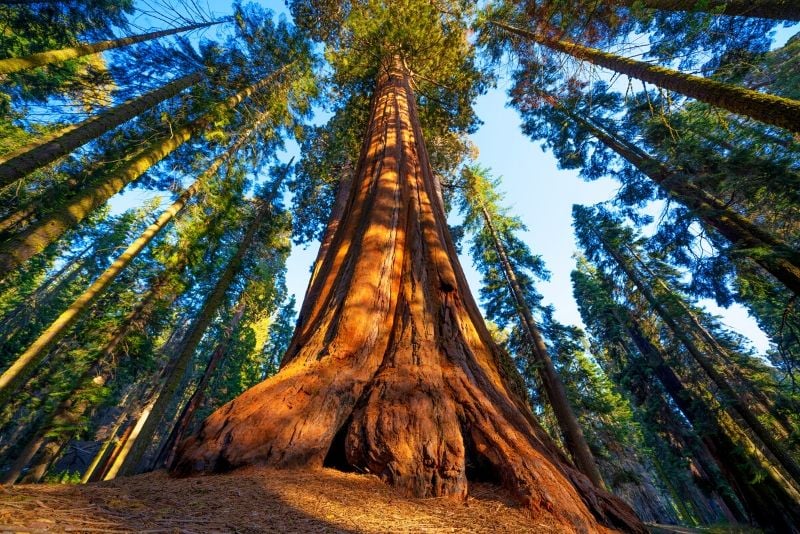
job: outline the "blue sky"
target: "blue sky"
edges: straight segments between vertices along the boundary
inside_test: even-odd
[[[577,172],[558,169],[554,157],[521,134],[519,116],[506,106],[507,79],[501,78],[498,86],[479,98],[476,104],[476,112],[484,124],[471,138],[480,150],[479,163],[492,169],[493,174],[503,176],[502,189],[506,194],[506,202],[528,227],[524,239],[534,252],[541,255],[551,273],[550,281],[538,284],[545,303],[554,305],[557,319],[565,323],[582,324],[572,293],[569,275],[575,264],[574,255],[577,250],[571,226],[571,208],[573,204],[592,204],[608,200],[614,196],[619,184],[608,177],[594,182],[585,182],[577,176]],[[743,307],[736,305],[728,309],[720,309],[710,301],[703,301],[709,312],[720,315],[724,324],[750,339],[761,354],[767,349],[769,341]],[[302,247],[295,247],[288,261],[287,285],[300,304],[308,282],[310,266],[316,255],[318,242]],[[139,190],[114,201],[116,210],[139,203],[150,194]],[[469,258],[462,256],[461,260],[473,292],[477,294],[480,280]],[[230,13],[230,3],[216,0],[209,3],[210,9],[218,14]],[[260,2],[278,13],[287,13],[283,1]],[[291,143],[282,160],[298,155],[296,145]],[[792,32],[784,29],[779,31],[776,41],[782,44]]]

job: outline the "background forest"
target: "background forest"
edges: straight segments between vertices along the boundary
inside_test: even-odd
[[[319,245],[358,166],[376,76],[374,57],[407,56],[425,142],[455,243],[493,337],[506,351],[541,425],[584,476],[627,502],[644,522],[689,525],[745,525],[792,533],[800,522],[800,63],[800,4],[795,0],[569,0],[469,2],[456,0],[352,1],[294,0],[281,5],[160,0],[0,0],[0,397],[0,476],[4,483],[58,482],[85,483],[174,466],[179,445],[210,413],[278,371],[294,331]],[[568,217],[564,199],[577,199]]]

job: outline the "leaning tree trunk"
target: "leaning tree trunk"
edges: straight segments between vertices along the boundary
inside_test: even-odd
[[[163,101],[173,97],[183,90],[199,82],[203,76],[201,72],[196,72],[177,79],[159,88],[109,109],[78,124],[69,126],[41,138],[15,151],[0,158],[0,189],[65,155]]]
[[[173,359],[167,371],[163,387],[158,392],[152,405],[152,409],[143,423],[129,454],[119,468],[119,475],[130,475],[136,473],[148,447],[159,429],[158,425],[178,390],[201,340],[223,302],[227,292],[242,266],[243,261],[262,223],[271,211],[271,200],[262,200],[256,212],[234,254],[219,277],[212,291],[206,298],[197,316],[179,347],[177,356]],[[281,182],[277,182],[273,195],[278,193]]]
[[[541,92],[544,97],[562,113],[578,123],[591,134],[657,184],[674,199],[690,210],[693,215],[718,232],[743,254],[762,267],[795,294],[800,295],[800,253],[788,244],[735,211],[723,202],[695,184],[689,175],[671,169],[661,162],[651,157],[635,146],[619,138],[593,122],[561,105],[549,94]]]
[[[233,335],[236,331],[245,311],[245,301],[242,298],[235,308],[231,319],[223,334],[222,338],[215,347],[199,381],[192,395],[178,416],[172,430],[163,444],[155,462],[155,468],[171,466],[174,460],[178,445],[183,440],[195,413],[205,399],[205,392],[214,375],[216,370],[225,357]]]
[[[101,446],[82,475],[81,483],[93,482],[102,479],[102,472],[104,467],[111,458],[116,447],[114,445],[120,441],[117,438],[117,433],[124,424],[130,417],[129,413],[131,402],[126,405],[122,405],[123,410],[117,418],[108,433],[106,439],[102,441]],[[124,432],[123,435],[120,440],[124,437]]]
[[[708,348],[712,354],[716,354],[717,360],[721,365],[721,370],[739,386],[743,386],[742,396],[759,411],[759,415],[766,415],[775,428],[780,434],[780,439],[787,440],[794,430],[788,418],[777,410],[773,399],[769,398],[766,393],[745,374],[740,366],[720,343],[715,336],[709,332],[680,296],[673,291],[662,278],[656,275],[645,262],[630,246],[626,244],[626,249],[646,273],[664,292],[666,297],[679,308],[681,313],[690,323],[688,330],[689,334],[698,338],[700,342]]]
[[[205,130],[218,113],[234,109],[237,105],[254,93],[266,87],[291,64],[286,64],[258,82],[232,96],[189,124],[172,132],[170,136],[155,143],[134,157],[119,170],[114,172],[99,170],[98,176],[79,192],[54,208],[34,224],[0,245],[0,281],[27,260],[41,252],[50,244],[62,236],[66,231],[80,222],[95,209],[104,204],[127,185],[140,177],[148,170],[182,145]]]
[[[111,381],[116,371],[114,358],[118,345],[133,326],[141,323],[149,313],[154,302],[158,296],[159,288],[154,286],[147,293],[141,302],[123,318],[122,323],[115,333],[110,337],[91,365],[82,372],[71,392],[65,397],[54,411],[46,416],[18,455],[11,468],[0,480],[0,484],[14,484],[22,471],[42,447],[55,443],[56,447],[50,449],[50,454],[57,451],[67,444],[77,431],[78,424],[85,415],[96,407],[92,400],[91,392]]]
[[[772,476],[800,501],[800,465],[787,451],[784,445],[764,426],[738,392],[731,385],[707,355],[701,351],[683,329],[674,319],[640,276],[619,252],[602,237],[595,229],[595,234],[608,254],[612,257],[622,271],[640,292],[672,333],[690,354],[695,361],[716,386],[724,398],[722,402],[733,418],[740,418],[764,448],[761,452],[767,462],[774,467],[768,470]],[[756,453],[760,447],[755,445]]]
[[[722,476],[729,482],[737,497],[747,507],[747,512],[757,519],[761,525],[773,527],[781,531],[796,532],[793,526],[800,518],[800,505],[797,491],[780,476],[754,477],[759,468],[769,473],[773,471],[766,458],[759,454],[758,447],[747,434],[740,431],[736,422],[721,413],[716,413],[700,398],[684,384],[667,363],[663,351],[649,340],[632,314],[626,310],[626,318],[618,317],[636,347],[668,395],[696,430],[704,448],[713,458]],[[736,503],[728,501],[730,510],[737,510]],[[748,464],[758,466],[754,469],[748,468]]]
[[[481,209],[485,224],[490,234],[518,312],[531,346],[531,351],[548,400],[554,412],[566,446],[579,470],[583,473],[599,488],[604,488],[604,482],[585,437],[567,397],[566,390],[555,368],[544,340],[534,320],[504,246],[496,230],[489,212],[482,204]]]
[[[99,277],[30,345],[0,377],[0,404],[4,403],[8,396],[19,387],[36,366],[42,361],[54,345],[69,329],[104,293],[111,284],[138,255],[183,209],[189,201],[245,143],[255,127],[241,134],[237,140],[221,155],[188,187],[178,197],[135,241],[131,243]]]
[[[573,42],[560,40],[509,25],[503,22],[493,21],[492,24],[509,32],[518,35],[552,49],[591,63],[687,96],[734,113],[750,117],[759,121],[786,129],[795,133],[800,133],[800,101],[760,92],[745,88],[631,59],[578,44]]]
[[[52,50],[34,54],[24,57],[0,59],[0,74],[7,74],[55,63],[59,63],[84,56],[130,45],[218,24],[225,20],[193,24],[181,27],[153,32],[117,39],[103,41],[95,43],[81,44],[72,47],[56,50]]]
[[[738,16],[785,20],[800,21],[800,2],[796,0],[612,0],[617,4],[628,7],[637,6],[655,10],[701,12],[716,15]]]
[[[645,529],[625,503],[596,488],[564,458],[535,421],[520,392],[513,390],[510,372],[484,324],[459,264],[441,207],[434,197],[433,178],[407,73],[395,65],[381,74],[373,100],[370,122],[348,204],[308,295],[314,297],[297,327],[278,374],[242,394],[206,419],[198,433],[181,444],[174,473],[218,472],[257,462],[283,468],[346,464],[377,475],[415,496],[466,496],[469,477],[490,477],[506,485],[533,514],[547,514],[566,528],[601,531],[600,523],[642,533]]]

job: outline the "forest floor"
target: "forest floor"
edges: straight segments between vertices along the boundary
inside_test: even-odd
[[[223,475],[176,479],[159,472],[88,485],[41,484],[0,487],[0,531],[47,532],[266,532],[353,533],[404,532],[562,533],[547,517],[535,520],[518,508],[502,489],[488,484],[472,484],[469,498],[465,502],[448,499],[416,499],[404,497],[375,477],[327,469],[296,471],[250,467]]]

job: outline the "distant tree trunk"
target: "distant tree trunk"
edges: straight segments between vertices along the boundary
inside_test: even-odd
[[[579,124],[599,140],[626,160],[661,187],[673,198],[686,207],[703,222],[716,230],[736,248],[770,273],[795,294],[800,295],[800,253],[789,245],[736,212],[724,203],[693,183],[691,177],[670,169],[659,161],[652,158],[638,148],[615,136],[586,118],[571,111],[553,101],[551,96],[543,93],[557,109]],[[769,250],[767,254],[754,254],[760,250]]]
[[[207,297],[202,307],[180,346],[179,351],[166,373],[164,385],[159,390],[152,403],[152,408],[135,439],[130,451],[121,465],[118,474],[123,475],[135,474],[146,451],[156,433],[159,424],[176,393],[184,377],[198,345],[224,299],[230,285],[239,271],[243,260],[252,243],[257,231],[271,210],[271,202],[263,201],[252,221],[248,225],[246,232],[233,256],[221,274],[213,290]]]
[[[749,517],[717,466],[717,459],[712,456],[685,417],[668,399],[670,395],[665,395],[646,358],[637,353],[636,346],[630,347],[626,338],[619,348],[625,355],[624,365],[618,369],[622,379],[618,384],[628,392],[632,403],[646,418],[644,424],[655,438],[676,457],[672,459],[656,446],[653,460],[655,470],[662,482],[666,485],[674,503],[679,510],[680,524],[688,525],[697,524],[710,525],[725,521],[733,523],[750,523]],[[684,473],[674,473],[673,459],[688,459]]]
[[[758,446],[749,441],[748,435],[736,430],[733,421],[724,422],[700,399],[684,385],[682,381],[669,366],[662,351],[647,338],[635,318],[629,315],[623,323],[637,349],[644,357],[669,396],[700,435],[704,447],[694,454],[710,453],[714,459],[718,470],[729,483],[750,514],[757,518],[760,524],[782,530],[788,528],[790,532],[796,532],[793,527],[800,518],[800,506],[796,489],[778,477],[770,476],[760,480],[744,467],[749,462],[754,462],[771,474],[772,470],[765,461],[754,449]],[[735,502],[728,501],[729,508],[733,511],[739,510]]]
[[[72,47],[33,54],[25,57],[9,58],[0,60],[0,74],[7,74],[55,63],[59,63],[84,56],[130,45],[218,24],[226,21],[222,20],[189,25],[182,27],[148,33],[117,39],[87,44],[80,44]]]
[[[800,467],[785,449],[758,419],[736,390],[729,383],[715,365],[694,343],[664,307],[649,287],[616,248],[608,243],[599,232],[594,231],[605,249],[629,279],[637,288],[674,335],[717,387],[724,398],[721,402],[728,405],[733,414],[741,418],[761,443],[763,447],[762,454],[767,452],[767,459],[773,463],[776,468],[781,468],[786,474],[786,479],[782,481],[800,503],[800,493],[797,488],[800,483]],[[775,468],[769,471],[778,479],[784,478]]]
[[[129,332],[129,328],[140,321],[157,294],[156,288],[151,288],[145,298],[125,316],[119,329],[108,341],[92,365],[87,368],[78,379],[74,388],[58,406],[54,411],[46,415],[42,421],[37,423],[37,428],[20,453],[11,468],[0,481],[3,484],[13,484],[37,452],[44,446],[54,444],[45,455],[56,453],[73,438],[73,432],[64,432],[48,438],[58,427],[73,426],[94,407],[84,395],[90,390],[106,384],[113,376],[115,369],[110,363],[119,344]],[[38,480],[29,480],[25,482],[38,482]]]
[[[252,129],[243,135],[185,190],[179,195],[178,199],[163,212],[154,223],[149,226],[73,303],[32,343],[0,377],[0,404],[21,385],[25,379],[47,354],[50,349],[107,289],[116,278],[182,209],[195,194],[204,186],[206,181],[214,177],[219,169],[238,151],[248,138]]]
[[[667,364],[665,356],[659,347],[655,346],[648,338],[635,318],[628,312],[626,317],[618,319],[624,327],[637,350],[642,356],[646,363],[669,396],[696,429],[704,429],[711,425],[717,427],[714,423],[716,418],[711,411],[707,410],[705,404],[688,390],[679,378]],[[736,501],[728,501],[728,508],[735,513],[739,521],[746,521],[747,515]],[[724,438],[717,432],[712,437],[717,441]],[[720,470],[716,469],[717,473],[721,475]],[[639,398],[643,402],[647,399]],[[733,487],[737,487],[734,482]]]
[[[4,348],[5,344],[11,341],[20,329],[30,322],[32,312],[46,309],[53,301],[57,297],[76,280],[83,270],[85,258],[83,256],[92,248],[91,244],[67,261],[58,272],[48,277],[46,281],[14,309],[6,314],[0,324],[0,352]]]
[[[136,421],[132,422],[115,449],[103,474],[103,480],[111,480],[115,478],[126,461],[127,458],[149,416],[158,397],[158,392],[163,385],[157,385],[149,400],[142,408]]]
[[[40,434],[28,442],[25,446],[19,453],[9,469],[0,479],[0,483],[5,485],[14,484],[23,470],[33,458],[40,448],[47,440],[45,434]]]
[[[691,0],[612,0],[618,4],[628,7],[637,6],[658,10],[699,12],[731,16],[738,16],[785,20],[800,21],[800,3],[796,0]]]
[[[213,351],[199,382],[196,386],[194,392],[176,420],[172,430],[165,441],[155,462],[155,467],[171,466],[175,457],[177,446],[183,439],[196,411],[200,406],[205,398],[205,392],[216,370],[226,355],[232,336],[236,331],[245,311],[244,301],[241,301],[236,307],[222,338],[217,344]]]
[[[183,90],[199,82],[203,77],[202,72],[195,72],[171,82],[157,89],[107,110],[76,125],[69,126],[37,140],[9,154],[3,155],[0,159],[0,189],[65,155],[161,102],[171,98]]]
[[[84,473],[82,474],[81,483],[86,483],[102,479],[102,476],[98,476],[103,468],[102,466],[108,462],[110,458],[110,454],[114,449],[114,444],[120,429],[130,417],[129,408],[132,401],[122,406],[123,410],[119,415],[110,430],[108,436],[101,444],[100,448],[95,455]]]
[[[47,202],[51,197],[55,198],[59,194],[56,188],[51,188],[43,194],[16,208],[15,210],[0,221],[0,239],[4,238],[8,235],[12,235],[19,231],[20,227],[29,224],[43,204]],[[66,182],[66,186],[71,186],[74,181],[71,179]]]
[[[47,440],[39,450],[39,454],[37,455],[34,463],[26,474],[21,478],[21,483],[38,483],[42,481],[53,462],[60,456],[67,442],[56,440]]]
[[[153,166],[183,144],[204,130],[217,112],[233,109],[244,99],[273,82],[276,76],[284,71],[286,67],[281,68],[218,105],[210,112],[195,120],[190,124],[176,130],[168,137],[158,142],[135,157],[118,171],[110,173],[99,172],[100,176],[79,192],[19,234],[0,245],[0,279],[45,248],[61,236],[70,228],[76,225],[95,209],[105,203],[128,184],[137,179]]]
[[[627,58],[571,42],[560,40],[509,25],[502,22],[492,21],[492,24],[509,32],[534,41],[544,46],[594,64],[684,95],[723,109],[783,128],[795,133],[800,133],[800,101],[759,92],[741,87]]]
[[[481,207],[484,220],[491,236],[510,290],[513,296],[517,310],[531,346],[534,365],[538,372],[548,400],[556,416],[567,449],[570,453],[577,468],[582,472],[599,488],[604,488],[604,482],[569,401],[563,384],[557,373],[545,343],[525,299],[513,268],[507,256],[505,248],[496,231],[490,215],[484,206]]]
[[[120,323],[119,327],[102,349],[97,361],[110,361],[116,354],[117,348],[133,329],[140,328],[149,321],[155,305],[158,301],[164,306],[169,306],[179,295],[175,292],[164,293],[164,288],[168,280],[170,271],[179,277],[189,263],[185,250],[181,249],[182,254],[175,265],[156,276],[146,293],[129,313]],[[137,422],[131,423],[115,445],[114,441],[118,430],[134,410],[128,406],[121,416],[108,439],[104,441],[103,445],[84,475],[82,479],[83,484],[90,481],[103,480],[108,471],[115,462]],[[202,224],[206,231],[219,222],[219,212],[215,213]],[[176,328],[174,332],[178,332],[181,328]]]
[[[127,443],[136,425],[137,419],[132,419],[120,437],[115,441],[107,442],[110,448],[110,452],[106,457],[102,459],[102,464],[99,465],[95,471],[86,482],[93,482],[114,479],[108,476],[109,472],[115,464],[117,459]]]
[[[775,429],[781,434],[780,438],[786,440],[793,433],[794,429],[789,420],[775,409],[775,402],[771,399],[748,377],[744,373],[740,365],[734,361],[730,354],[708,330],[701,324],[694,311],[689,308],[681,297],[672,290],[661,277],[657,276],[630,246],[626,246],[627,250],[653,281],[660,286],[672,302],[680,308],[682,315],[688,319],[691,325],[691,333],[695,336],[716,355],[724,373],[744,388],[743,395],[753,400],[747,404],[753,404],[775,424]]]
[[[10,468],[0,480],[0,484],[14,484],[26,466],[39,454],[36,463],[23,479],[24,483],[39,482],[44,475],[47,468],[75,433],[69,430],[58,432],[58,428],[62,426],[75,426],[79,419],[87,410],[90,403],[85,399],[75,402],[75,396],[80,397],[80,389],[89,387],[93,381],[95,387],[103,385],[109,377],[108,371],[103,375],[98,374],[100,369],[95,366],[86,370],[78,380],[76,386],[70,394],[60,402],[56,409],[44,415],[43,420],[39,421],[36,428],[14,460]],[[51,435],[54,430],[61,435]],[[123,398],[120,403],[125,403],[127,399]],[[93,380],[94,375],[100,376]]]
[[[635,532],[646,532],[627,505],[596,487],[563,456],[536,422],[526,402],[524,388],[507,358],[495,345],[468,290],[435,190],[408,74],[396,61],[383,67],[372,101],[369,125],[347,207],[309,292],[302,321],[298,324],[279,373],[227,403],[204,421],[198,433],[181,444],[174,471],[179,474],[222,471],[257,462],[278,467],[348,465],[375,474],[416,496],[466,496],[468,477],[490,477],[508,487],[531,512],[549,515],[566,529],[595,531],[598,522]]]

